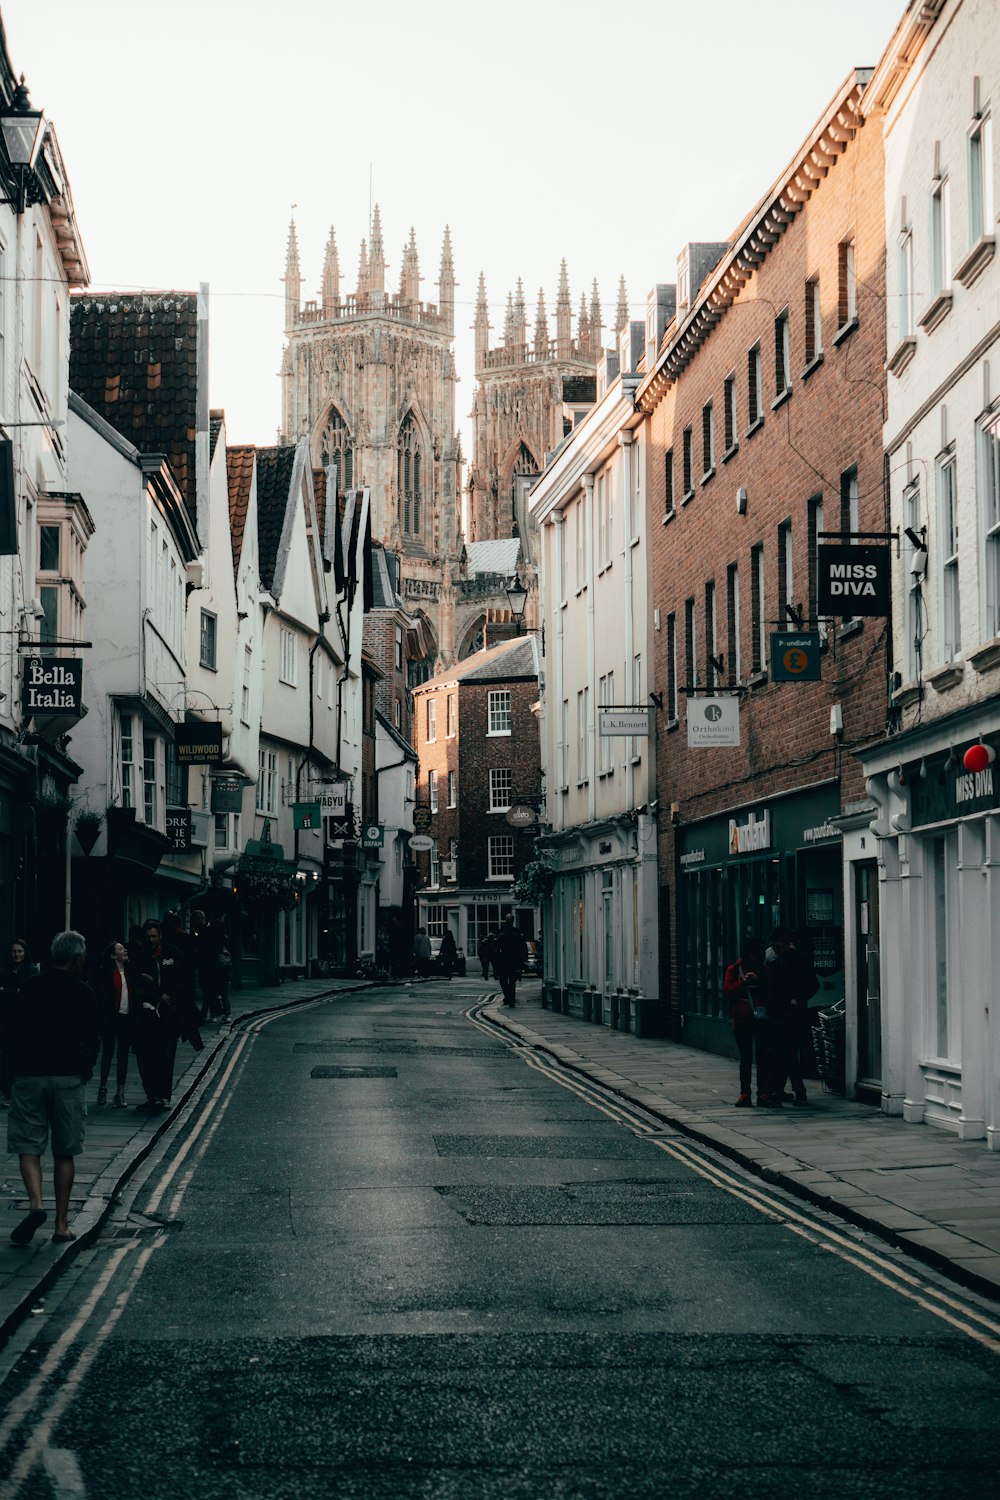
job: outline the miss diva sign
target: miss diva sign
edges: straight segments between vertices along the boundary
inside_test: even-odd
[[[837,616],[887,616],[891,613],[890,548],[885,545],[820,544],[817,549],[817,612],[820,617]]]

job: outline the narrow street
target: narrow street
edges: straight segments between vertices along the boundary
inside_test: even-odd
[[[125,1191],[118,1219],[76,1261],[4,1353],[0,1458],[3,1496],[242,1497],[625,1497],[768,1495],[788,1488],[815,1496],[991,1494],[1000,1457],[999,1341],[978,1300],[865,1236],[761,1183],[503,1036],[474,1015],[482,986],[471,979],[373,991],[258,1019],[233,1046],[198,1100]]]

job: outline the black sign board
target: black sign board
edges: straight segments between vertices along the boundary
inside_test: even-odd
[[[22,705],[25,717],[66,716],[82,717],[82,698],[83,664],[80,660],[30,655],[23,660]]]
[[[222,729],[219,723],[198,724],[175,724],[175,748],[178,765],[183,766],[198,764],[219,764],[222,759]]]
[[[165,828],[167,838],[171,841],[172,847],[175,852],[185,852],[191,849],[192,823],[192,810],[187,807],[167,807],[165,814],[166,823]]]
[[[412,817],[414,830],[418,832],[424,832],[430,827],[432,816],[431,807],[427,804],[416,804],[413,809]]]
[[[974,814],[992,812],[1000,808],[1000,756],[979,772],[971,772],[965,768],[963,757],[969,745],[961,743],[950,752],[939,752],[922,760],[904,763],[903,772],[910,795],[912,827],[946,822]],[[995,749],[1000,748],[1000,741],[994,736],[988,736],[985,742]]]
[[[344,816],[327,815],[325,820],[326,828],[326,839],[330,842],[343,839],[353,839],[355,835],[355,827],[354,808],[352,803],[348,802],[345,806]]]
[[[820,681],[820,637],[818,632],[779,632],[770,635],[771,661],[771,676],[773,681]]]
[[[238,777],[216,778],[211,779],[211,812],[216,813],[239,813],[242,809],[244,781]]]
[[[817,549],[817,608],[819,616],[867,616],[886,617],[891,613],[890,548],[886,545],[855,545],[839,544],[820,544]]]

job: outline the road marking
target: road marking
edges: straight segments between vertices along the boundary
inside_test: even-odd
[[[713,1185],[778,1222],[813,1245],[834,1255],[1000,1356],[1000,1321],[938,1288],[915,1273],[815,1219],[755,1184],[746,1182],[702,1153],[712,1149],[681,1140],[665,1141],[654,1137],[650,1143]],[[524,1062],[620,1124],[639,1129],[646,1136],[650,1128],[625,1105],[607,1098],[607,1091],[592,1080],[567,1076],[557,1060],[536,1051],[522,1038],[511,1038],[498,1025],[481,1020],[478,1007],[466,1012],[467,1019],[496,1038],[499,1031],[509,1048]]]
[[[87,1491],[76,1455],[71,1449],[47,1448],[41,1452],[41,1461],[47,1475],[56,1500],[85,1500]]]

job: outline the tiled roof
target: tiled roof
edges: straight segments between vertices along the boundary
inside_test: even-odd
[[[520,539],[516,537],[487,540],[467,543],[465,548],[469,575],[473,576],[484,573],[494,573],[509,576],[515,572],[520,551]]]
[[[220,433],[225,421],[225,414],[223,409],[211,409],[210,414],[210,461],[214,456],[217,443]]]
[[[321,553],[324,553],[322,544],[325,537],[325,526],[327,491],[327,472],[323,467],[313,468],[313,487],[317,514],[318,530],[321,546]]]
[[[273,587],[279,546],[284,525],[296,451],[293,444],[256,449],[257,474],[258,541],[261,579],[265,588],[269,590]]]
[[[238,573],[250,496],[256,451],[253,445],[227,447],[226,454],[229,499],[230,525],[234,573]]]
[[[403,607],[401,596],[394,584],[394,577],[398,577],[398,561],[393,553],[394,567],[390,567],[389,557],[384,547],[379,544],[372,544],[373,601],[373,609],[397,610]]]
[[[196,292],[89,294],[71,298],[70,384],[93,409],[145,454],[166,454],[193,524],[197,516],[195,457],[198,403],[198,325]]]
[[[539,666],[536,637],[522,636],[505,641],[484,651],[477,652],[421,684],[413,690],[418,693],[427,689],[458,681],[500,681],[538,677]]]

